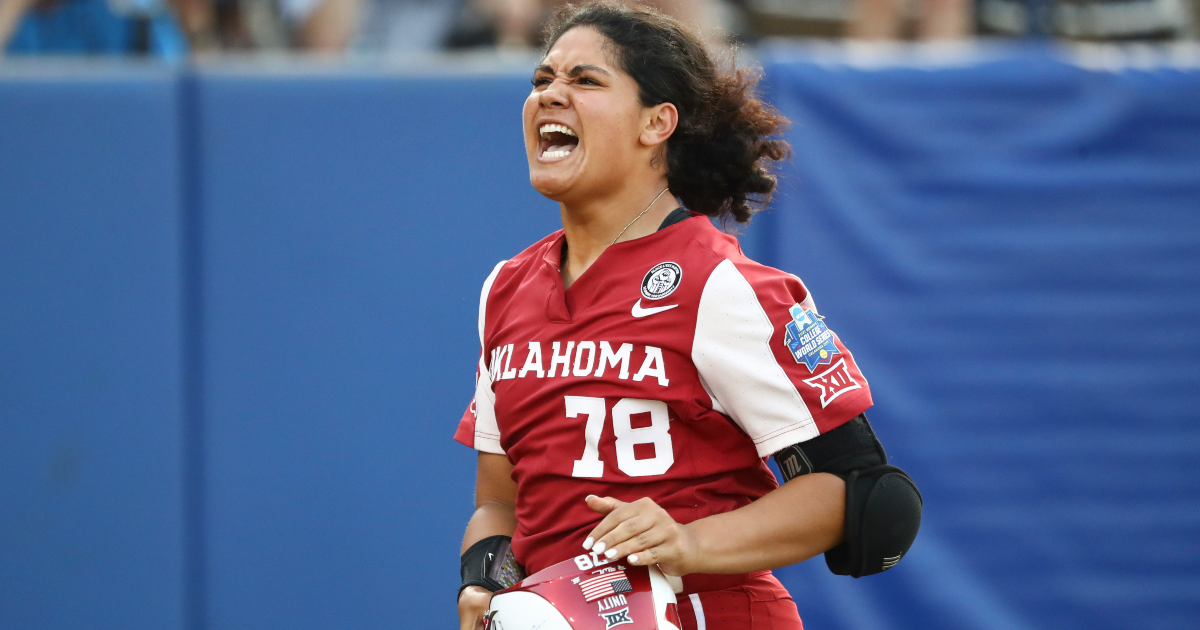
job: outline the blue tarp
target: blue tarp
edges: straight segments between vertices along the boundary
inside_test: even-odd
[[[959,67],[866,69],[846,61],[814,64],[783,50],[765,67],[773,100],[794,123],[789,138],[796,152],[776,209],[761,217],[772,238],[769,259],[806,280],[826,321],[855,353],[872,385],[878,407],[870,414],[895,462],[914,472],[927,501],[923,530],[909,558],[895,572],[849,584],[811,565],[785,573],[818,584],[819,604],[796,595],[813,628],[1188,628],[1200,623],[1200,285],[1200,73],[1167,69],[1096,72],[1038,57],[1004,56]]]

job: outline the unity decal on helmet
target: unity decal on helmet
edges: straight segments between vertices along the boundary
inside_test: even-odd
[[[597,603],[599,611],[598,615],[606,622],[605,630],[618,625],[633,623],[633,619],[629,615],[628,601],[622,593],[632,592],[632,588],[626,578],[621,578],[621,583],[611,582],[613,589],[617,594],[606,597]]]
[[[835,344],[833,334],[822,321],[822,317],[814,311],[803,308],[798,303],[789,309],[792,319],[786,326],[784,341],[797,363],[804,363],[811,373],[820,365],[831,364],[833,354],[841,354]]]
[[[646,299],[653,300],[663,299],[673,293],[679,285],[682,275],[681,267],[673,262],[665,262],[657,264],[645,275],[641,285],[641,293]]]

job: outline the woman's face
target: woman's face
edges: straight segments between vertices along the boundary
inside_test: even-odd
[[[605,50],[606,38],[592,27],[576,27],[559,37],[533,74],[533,90],[524,104],[523,116],[525,141],[532,185],[545,196],[560,202],[611,193],[620,186],[631,169],[648,168],[647,148],[641,140],[646,110],[639,101],[637,83],[610,60]]]

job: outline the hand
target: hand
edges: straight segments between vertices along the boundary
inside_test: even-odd
[[[611,559],[624,557],[629,564],[643,566],[657,564],[664,573],[674,576],[681,576],[690,573],[698,555],[696,539],[684,525],[680,525],[662,508],[649,498],[643,498],[629,504],[613,498],[590,495],[585,500],[589,508],[607,516],[592,530],[583,547]]]
[[[458,600],[458,612],[460,620],[460,630],[477,630],[483,628],[483,616],[489,607],[493,593],[479,586],[467,586],[461,593]]]

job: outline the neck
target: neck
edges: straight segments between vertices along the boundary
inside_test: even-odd
[[[664,176],[655,180],[625,187],[611,195],[582,202],[559,203],[568,250],[562,273],[565,286],[569,286],[577,278],[614,242],[624,242],[654,233],[665,217],[678,205],[669,190],[654,200],[668,186]]]

